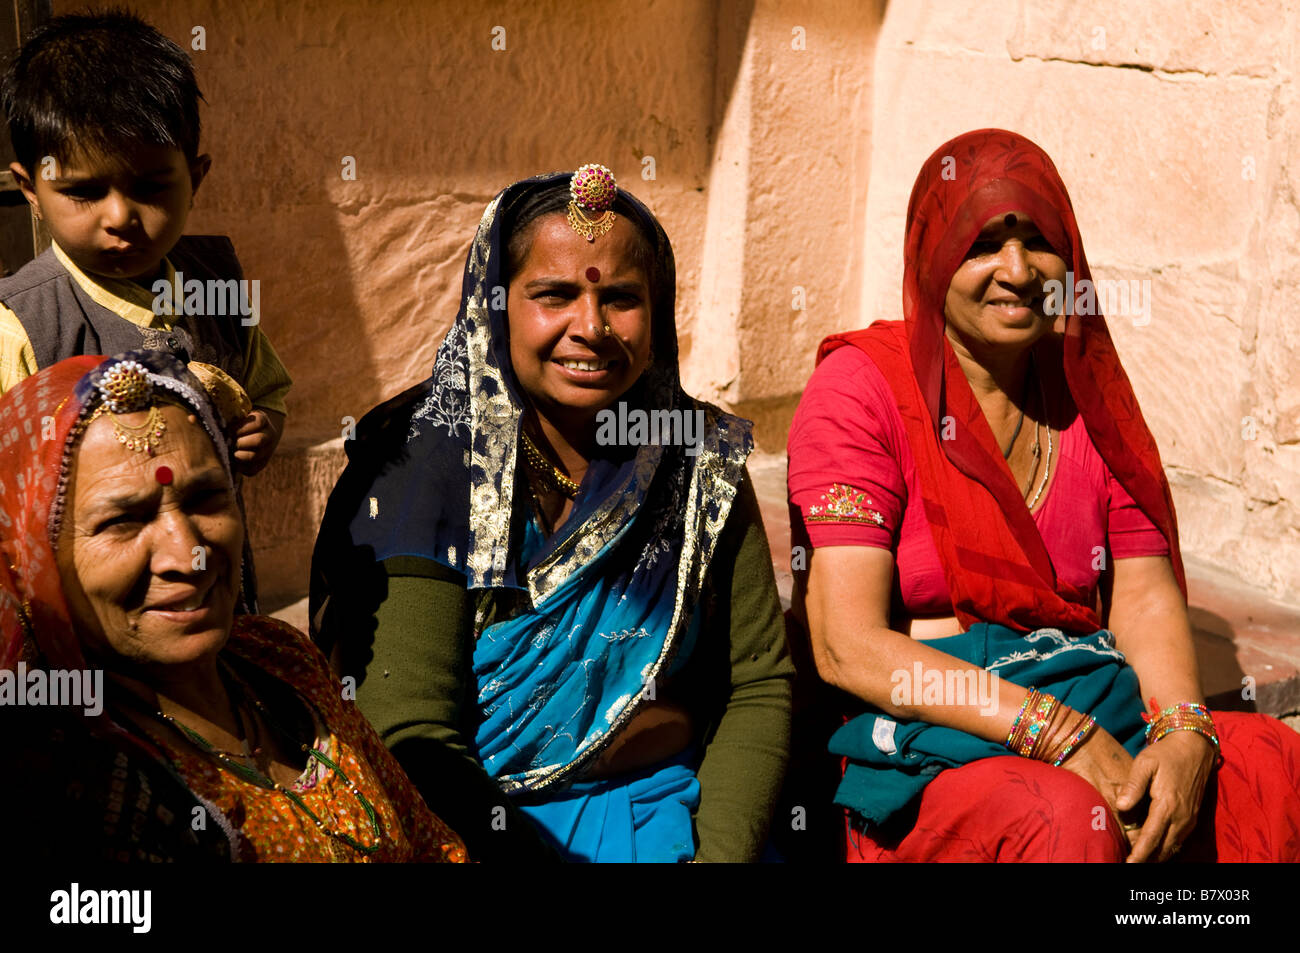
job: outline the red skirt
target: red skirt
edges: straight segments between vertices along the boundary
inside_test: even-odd
[[[1126,858],[1129,846],[1100,794],[1085,780],[1068,771],[1026,758],[992,757],[941,772],[926,787],[919,800],[915,824],[896,841],[877,840],[848,824],[847,861],[855,862],[1117,862]],[[1192,862],[1300,862],[1300,735],[1269,716],[1228,712],[1213,713],[1224,760],[1207,783],[1196,827],[1174,859]]]

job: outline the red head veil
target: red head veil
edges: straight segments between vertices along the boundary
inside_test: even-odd
[[[64,504],[69,461],[79,420],[100,401],[96,385],[104,373],[124,361],[145,367],[160,399],[179,404],[195,414],[217,449],[218,456],[228,468],[226,445],[216,413],[201,385],[180,362],[165,352],[132,351],[111,359],[98,356],[78,356],[65,359],[24,380],[0,397],[0,668],[12,668],[30,637],[44,662],[61,669],[84,669],[85,657],[70,618],[56,560],[55,547]]]
[[[1074,274],[1075,287],[1091,277],[1070,199],[1051,159],[1035,143],[1006,130],[984,129],[963,134],[940,147],[925,161],[915,184],[908,207],[903,290],[904,322],[879,322],[862,331],[828,337],[819,348],[818,361],[838,347],[853,344],[868,354],[886,377],[897,400],[918,469],[926,513],[952,595],[955,614],[964,625],[992,621],[1024,630],[1046,626],[1092,632],[1101,622],[1079,592],[1057,579],[1047,550],[945,334],[944,302],[951,278],[988,219],[1010,212],[1027,213]],[[1045,379],[1063,367],[1065,383],[1097,449],[1117,479],[1167,539],[1178,584],[1186,592],[1172,499],[1159,456],[1101,315],[1082,316],[1071,308],[1062,334],[1048,333],[1035,348],[1036,359]]]
[[[78,380],[105,359],[95,355],[67,359],[19,383],[0,400],[0,669],[14,666],[29,630],[39,633],[39,646],[43,655],[60,668],[81,668],[84,664],[79,644],[73,634],[49,534],[51,511],[59,497],[59,480],[71,430],[76,423],[82,406],[71,397]]]

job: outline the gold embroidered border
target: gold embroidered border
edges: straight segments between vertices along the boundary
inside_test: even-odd
[[[705,435],[692,470],[683,527],[683,547],[680,553],[673,613],[659,657],[644,676],[646,680],[655,679],[670,664],[690,618],[686,607],[695,605],[707,573],[708,566],[731,509],[752,445],[751,422],[726,414],[711,405],[692,401],[695,407],[705,410]],[[637,713],[645,699],[639,691],[632,695],[604,733],[594,736],[567,764],[547,766],[496,778],[504,792],[539,791],[565,783],[584,769]],[[640,478],[641,465],[638,461],[636,480]],[[653,446],[644,449],[663,450]]]
[[[820,497],[827,505],[810,505],[805,514],[805,522],[857,523],[884,526],[886,521],[881,513],[866,507],[874,505],[873,501],[867,498],[865,493],[847,484],[835,483]]]
[[[511,401],[501,371],[491,361],[491,329],[485,282],[491,253],[491,231],[501,198],[500,194],[486,207],[472,245],[469,267],[475,289],[465,308],[470,329],[467,339],[471,423],[469,475],[471,486],[466,565],[469,587],[486,588],[502,585],[507,567],[509,530],[515,470],[515,451],[519,412]]]

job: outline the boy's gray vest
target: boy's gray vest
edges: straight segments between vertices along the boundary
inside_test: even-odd
[[[240,314],[216,315],[189,314],[170,317],[174,329],[142,328],[97,304],[62,265],[50,248],[13,275],[0,280],[0,301],[17,315],[32,345],[39,370],[69,357],[84,354],[112,356],[132,349],[167,350],[185,361],[193,360],[217,366],[244,384],[245,349],[252,326],[242,326]],[[229,238],[222,236],[184,236],[166,256],[185,280],[242,280],[242,271]]]

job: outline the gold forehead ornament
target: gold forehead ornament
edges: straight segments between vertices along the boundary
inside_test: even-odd
[[[113,427],[118,442],[132,452],[143,452],[152,457],[166,429],[166,422],[157,405],[153,403],[153,386],[146,368],[136,361],[120,361],[103,374],[96,386],[103,400],[86,422],[86,426],[106,412],[113,416]],[[136,426],[126,425],[118,416],[146,409],[150,410],[144,423]]]
[[[569,191],[571,196],[567,219],[573,230],[590,242],[607,233],[612,228],[616,215],[611,211],[617,192],[617,187],[612,171],[600,164],[587,164],[580,167],[571,178]]]

